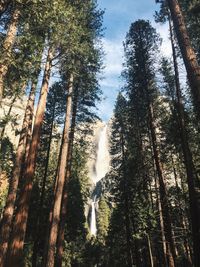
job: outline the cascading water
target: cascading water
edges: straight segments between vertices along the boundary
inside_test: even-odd
[[[94,170],[91,178],[94,184],[94,185],[103,178],[104,178],[106,174],[109,170],[109,157],[108,140],[107,125],[103,124],[101,127],[97,144],[96,158],[95,163]],[[91,210],[90,229],[91,235],[96,236],[97,229],[96,222],[96,206],[97,202],[96,199],[96,195],[93,195],[93,197],[91,205]]]
[[[96,224],[96,217],[95,206],[95,202],[96,198],[95,197],[93,202],[92,200],[91,209],[91,222],[90,229],[91,235],[96,236],[97,229]]]
[[[99,140],[97,150],[97,156],[95,166],[95,172],[96,172],[94,177],[93,182],[96,183],[101,180],[105,176],[109,169],[109,155],[108,144],[107,125],[105,125],[101,130],[99,137]]]

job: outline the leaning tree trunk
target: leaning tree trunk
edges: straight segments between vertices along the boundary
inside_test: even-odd
[[[197,179],[195,173],[192,154],[190,148],[188,141],[188,135],[185,123],[184,106],[183,106],[181,90],[179,78],[179,74],[175,47],[174,40],[173,31],[170,19],[169,17],[169,22],[171,42],[172,47],[174,67],[176,87],[176,91],[178,120],[180,132],[181,145],[183,153],[184,163],[186,171],[187,177],[187,181],[189,192],[189,199],[192,228],[193,249],[194,251],[194,266],[200,266],[200,210],[198,202],[198,195],[197,191],[195,187],[195,180]]]
[[[159,260],[161,264],[164,264],[164,266],[167,266],[167,250],[165,234],[163,217],[163,213],[161,203],[161,201],[158,188],[159,188],[159,186],[157,178],[157,170],[155,164],[155,162],[153,162],[153,170],[154,176],[153,174],[154,180],[155,191],[156,201],[156,207],[158,211],[159,217],[159,225],[161,233],[162,252],[162,254],[161,259],[159,256]],[[152,148],[152,143],[150,129],[148,129],[148,136],[150,143],[151,155],[153,159],[154,157],[154,152]],[[158,241],[157,243],[159,243]],[[158,248],[158,245],[157,246]]]
[[[158,176],[159,184],[159,188],[161,204],[163,216],[164,229],[165,233],[165,237],[167,244],[167,254],[169,263],[169,267],[175,267],[175,257],[176,253],[175,252],[175,248],[172,230],[172,224],[171,219],[167,194],[166,190],[165,181],[161,164],[160,158],[156,133],[156,128],[153,113],[153,109],[152,105],[148,99],[149,111],[149,122],[152,141],[153,151],[156,168]]]
[[[63,133],[63,139],[61,151],[61,156],[56,189],[54,200],[54,204],[52,216],[52,220],[51,224],[49,240],[48,245],[48,249],[46,265],[48,267],[54,267],[55,255],[57,237],[58,233],[58,229],[60,218],[62,195],[64,186],[66,171],[67,160],[68,156],[69,138],[69,133],[71,116],[72,104],[73,82],[73,74],[71,74],[69,82],[67,101],[66,113],[65,122]]]
[[[69,144],[68,151],[67,166],[67,170],[65,178],[65,182],[63,192],[61,207],[60,217],[60,221],[58,233],[57,242],[57,246],[56,259],[55,266],[58,267],[62,267],[62,263],[64,248],[64,233],[66,220],[67,212],[68,189],[68,184],[71,174],[72,160],[73,146],[75,130],[76,123],[77,107],[78,97],[77,95],[74,97],[73,104],[72,118]]]
[[[17,31],[17,27],[20,16],[20,11],[17,7],[13,10],[12,15],[10,21],[10,23],[8,29],[7,34],[3,43],[2,48],[0,59],[0,107],[1,105],[3,94],[4,80],[6,75],[11,61],[12,49],[15,42],[15,39]]]
[[[198,119],[200,119],[200,67],[198,64],[197,58],[193,48],[192,47],[190,40],[190,38],[187,31],[184,19],[178,0],[167,0],[174,25],[174,27],[177,37],[181,52],[183,58],[187,73],[193,97],[193,101],[194,103],[195,109],[198,115]]]
[[[146,234],[147,243],[148,245],[149,255],[150,267],[154,267],[154,262],[153,258],[152,249],[151,242],[149,234]]]
[[[27,166],[24,175],[24,181],[25,183],[23,188],[19,197],[19,202],[18,207],[13,225],[12,237],[9,248],[7,262],[7,266],[18,267],[22,266],[21,263],[25,236],[28,216],[29,205],[33,184],[33,178],[35,170],[37,152],[39,143],[40,135],[45,109],[50,77],[53,55],[53,49],[49,47],[48,54],[44,74],[40,95],[40,97],[35,118],[31,144],[28,158],[27,162]]]
[[[24,157],[25,146],[27,137],[27,129],[32,117],[34,108],[35,92],[36,84],[33,83],[31,89],[25,112],[22,128],[20,135],[18,147],[17,149],[15,162],[11,178],[9,185],[9,189],[4,210],[3,217],[1,222],[0,237],[0,266],[4,266],[4,264],[8,247],[9,238],[11,230],[11,226],[13,217],[14,210],[16,198],[20,175],[22,165]]]

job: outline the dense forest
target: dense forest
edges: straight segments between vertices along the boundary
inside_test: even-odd
[[[170,44],[172,53],[170,57],[164,56],[161,51],[162,40],[156,28],[147,20],[140,19],[132,22],[124,40],[124,61],[122,75],[123,85],[116,100],[113,115],[102,133],[107,134],[110,159],[108,172],[93,185],[88,168],[88,162],[92,162],[91,152],[94,148],[94,133],[96,125],[102,121],[97,114],[98,105],[103,97],[99,78],[104,68],[104,54],[102,40],[104,33],[103,20],[104,12],[95,0],[0,0],[0,212],[0,267],[85,267],[177,267],[200,267],[200,11],[200,0],[152,0],[152,6],[156,2],[154,15],[155,25],[165,24],[168,28]],[[93,173],[102,172],[93,165]],[[91,229],[91,219],[95,224]],[[98,168],[103,168],[98,161]]]

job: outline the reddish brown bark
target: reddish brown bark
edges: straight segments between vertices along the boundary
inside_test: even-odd
[[[176,33],[181,52],[187,72],[188,78],[193,96],[193,100],[195,108],[198,114],[199,119],[200,117],[200,67],[198,64],[196,55],[192,46],[190,40],[187,30],[182,12],[178,1],[176,0],[168,0],[168,3],[171,14],[172,19],[174,24],[174,28]]]
[[[57,183],[54,201],[54,205],[53,209],[52,220],[51,224],[49,241],[48,245],[48,249],[46,265],[48,267],[54,267],[55,255],[56,244],[58,232],[58,228],[60,220],[61,203],[62,199],[62,195],[65,181],[66,169],[68,155],[69,139],[69,133],[71,117],[72,104],[73,82],[73,75],[71,74],[69,82],[67,101],[66,113],[65,122],[63,133],[63,138],[60,162],[58,173]]]
[[[17,8],[16,7],[13,11],[8,29],[6,37],[3,43],[2,48],[0,60],[0,107],[1,105],[3,94],[4,80],[8,70],[8,68],[10,64],[12,52],[12,49],[15,42],[15,39],[17,31],[17,27],[20,16],[20,10]]]
[[[58,267],[62,267],[62,261],[64,249],[64,235],[65,225],[67,213],[67,209],[68,191],[68,184],[71,174],[72,161],[73,145],[76,122],[77,106],[77,100],[78,102],[77,96],[76,96],[73,102],[73,106],[72,117],[71,127],[69,143],[68,151],[67,166],[67,170],[65,178],[65,183],[63,193],[61,206],[60,221],[58,234],[57,241],[57,247],[56,260],[55,265]]]
[[[36,226],[34,246],[33,245],[32,263],[32,267],[37,267],[38,250],[39,246],[40,238],[41,231],[40,226],[41,219],[43,215],[42,212],[44,207],[42,206],[44,205],[45,193],[47,178],[49,163],[50,154],[52,141],[54,124],[55,114],[56,99],[54,99],[52,115],[51,122],[50,130],[50,134],[48,139],[48,143],[46,159],[45,166],[44,175],[43,179],[41,192],[40,196],[40,200],[38,210],[37,216],[36,220],[37,220]]]
[[[12,236],[9,248],[9,252],[7,262],[7,266],[17,267],[21,267],[22,253],[23,249],[27,223],[29,204],[33,184],[33,178],[35,170],[35,165],[39,142],[41,128],[42,126],[45,109],[50,77],[53,55],[53,50],[49,47],[48,53],[43,79],[40,95],[40,97],[35,118],[33,131],[31,144],[27,162],[27,166],[24,175],[24,179],[25,183],[19,197],[19,202],[18,207],[13,225],[13,229]]]
[[[185,118],[184,109],[180,84],[179,78],[179,74],[177,60],[172,25],[169,17],[169,25],[170,29],[171,41],[173,56],[174,70],[175,74],[176,90],[176,103],[178,116],[178,120],[180,132],[181,145],[183,153],[184,163],[186,171],[187,177],[187,181],[189,192],[189,198],[190,210],[192,225],[192,234],[194,254],[194,266],[200,266],[200,252],[199,254],[200,248],[200,210],[198,202],[198,193],[195,187],[195,181],[196,179],[192,154],[190,148],[188,141],[188,135],[187,130],[185,124]]]
[[[25,146],[27,138],[27,134],[28,126],[32,120],[33,111],[34,107],[35,93],[36,84],[33,84],[30,92],[29,97],[25,111],[25,113],[21,132],[18,146],[16,154],[16,158],[11,179],[9,185],[9,189],[5,206],[3,216],[1,223],[0,236],[0,266],[4,266],[8,245],[11,228],[16,198],[20,175],[21,170],[24,157]]]
[[[50,231],[52,221],[53,209],[53,205],[54,205],[53,201],[52,201],[49,214],[47,226],[46,237],[44,247],[43,257],[42,262],[42,266],[46,266],[48,250],[48,245],[49,241]],[[54,191],[54,197],[55,195],[57,186],[58,174],[60,163],[62,149],[63,137],[62,135],[62,142],[61,142],[59,154],[57,168],[55,173],[56,173],[53,187]]]

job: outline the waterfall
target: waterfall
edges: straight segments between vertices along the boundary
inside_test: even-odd
[[[97,157],[95,166],[96,174],[94,181],[97,182],[103,178],[105,176],[109,169],[109,155],[108,144],[107,129],[107,125],[105,125],[101,131],[99,138],[98,146],[97,151]]]
[[[109,161],[110,155],[109,157],[108,140],[107,125],[103,124],[100,129],[100,130],[97,142],[97,147],[95,164],[93,173],[91,178],[94,184],[95,185],[96,185],[98,181],[105,177],[106,174],[109,170]],[[96,236],[97,229],[96,224],[96,203],[97,203],[96,199],[96,195],[94,195],[92,200],[91,207],[90,229],[91,235]]]
[[[91,224],[90,229],[91,235],[96,236],[97,229],[96,224],[96,218],[95,203],[95,197],[93,202],[92,200],[91,209]]]

